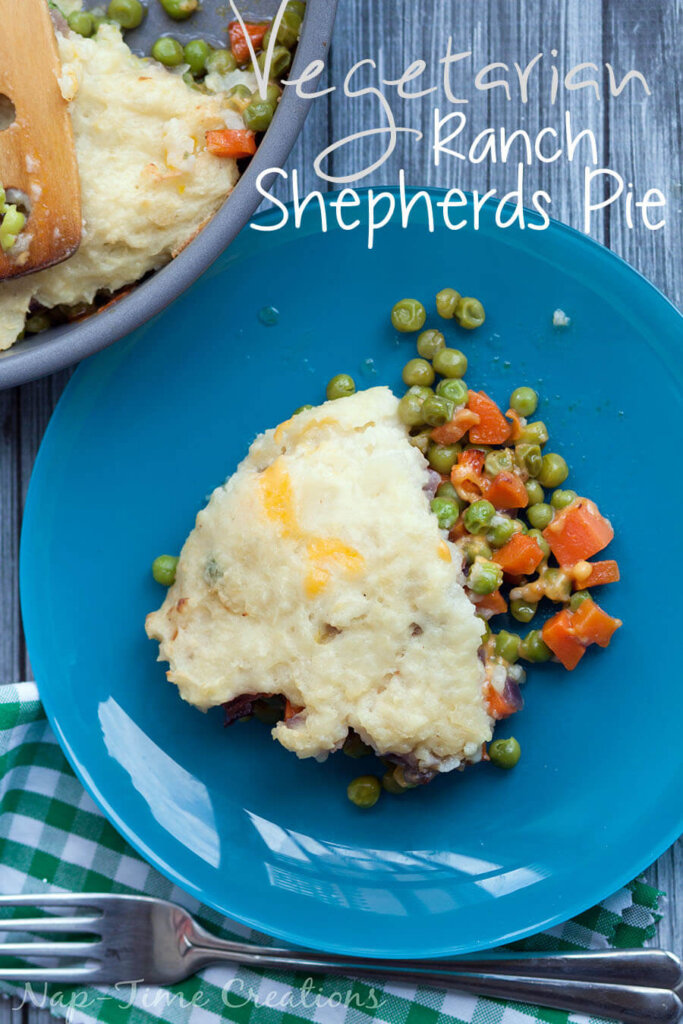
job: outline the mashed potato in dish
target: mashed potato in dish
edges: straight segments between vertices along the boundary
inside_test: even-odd
[[[64,22],[57,34],[62,70],[59,87],[70,105],[81,184],[83,233],[79,251],[62,264],[23,278],[0,283],[0,350],[10,347],[22,331],[32,300],[47,308],[91,302],[99,290],[115,291],[165,264],[186,245],[223,202],[239,178],[236,160],[211,155],[204,146],[206,130],[245,127],[241,115],[226,106],[224,94],[207,94],[190,88],[179,73],[171,72],[156,62],[134,56],[115,25],[102,24],[94,38],[84,38],[68,30]],[[241,81],[255,88],[254,75],[238,71],[220,81],[227,88]]]
[[[378,387],[304,411],[258,437],[233,476],[214,492],[182,549],[175,580],[161,608],[147,617],[147,634],[160,642],[160,659],[169,662],[168,678],[178,686],[182,698],[203,710],[249,695],[283,694],[295,712],[274,727],[272,736],[298,756],[322,759],[342,745],[351,728],[380,755],[393,755],[420,772],[432,775],[480,759],[482,744],[491,739],[493,722],[484,698],[485,668],[479,654],[484,625],[464,591],[460,560],[429,508],[429,468],[397,416],[397,400],[388,388]]]

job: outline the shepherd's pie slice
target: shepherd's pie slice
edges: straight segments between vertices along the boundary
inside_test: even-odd
[[[485,671],[479,652],[484,626],[464,591],[460,560],[429,509],[429,468],[397,416],[397,400],[388,388],[378,387],[304,411],[258,437],[231,479],[215,490],[182,549],[174,583],[160,609],[147,617],[147,634],[160,642],[160,660],[169,662],[168,678],[177,685],[183,699],[203,710],[249,695],[282,694],[298,712],[273,728],[273,737],[298,756],[321,758],[340,747],[351,728],[380,755],[392,755],[421,773],[445,771],[479,758],[482,744],[491,739],[493,723],[484,699]]]

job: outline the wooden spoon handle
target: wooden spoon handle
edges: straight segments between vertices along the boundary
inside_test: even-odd
[[[81,226],[80,185],[68,105],[59,88],[61,68],[55,35],[46,0],[0,0],[0,91],[13,103],[16,113],[14,122],[0,134],[0,183],[6,189],[18,189],[27,196],[30,213],[23,235],[30,240],[27,247],[15,246],[6,254],[0,253],[0,279],[24,275],[62,261],[74,253],[80,244]]]

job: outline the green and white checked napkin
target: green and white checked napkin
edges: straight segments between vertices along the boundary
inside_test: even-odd
[[[588,1024],[585,1016],[398,983],[373,986],[349,979],[271,973],[228,966],[209,969],[181,984],[163,989],[133,984],[106,988],[0,985],[0,994],[47,1008],[77,1024],[219,1024],[222,1020],[240,1024],[299,1024],[303,1021],[339,1024]],[[45,891],[143,893],[181,903],[212,931],[227,937],[244,937],[270,944],[271,940],[223,918],[186,895],[138,857],[101,814],[70,769],[45,718],[35,683],[0,687],[0,891],[9,894]],[[580,916],[551,931],[517,943],[515,948],[540,951],[640,946],[653,935],[663,894],[638,880]],[[589,1024],[602,1024],[592,1017]]]

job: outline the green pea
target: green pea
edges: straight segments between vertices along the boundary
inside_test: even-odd
[[[313,408],[312,404],[304,404],[296,409],[292,415],[295,416],[302,412]]]
[[[326,396],[328,400],[333,400],[349,396],[355,393],[356,387],[354,380],[350,375],[342,373],[332,377],[328,383],[326,389]]]
[[[517,518],[512,520],[515,533],[521,533],[525,534],[529,533],[528,528],[524,522],[521,519]]]
[[[479,499],[473,503],[465,510],[464,517],[464,524],[469,533],[478,533],[485,532],[492,519],[495,514],[495,508],[490,502],[484,499]]]
[[[184,52],[181,43],[171,37],[166,36],[156,40],[152,47],[151,54],[153,58],[165,66],[169,67],[178,66],[184,62]]]
[[[206,58],[206,68],[209,73],[216,73],[220,75],[225,75],[237,70],[237,63],[235,58],[230,50],[223,48],[219,48],[211,51]]]
[[[423,403],[429,397],[434,395],[434,391],[431,387],[424,385],[412,385],[407,393],[417,395]]]
[[[461,297],[457,291],[451,288],[445,288],[438,292],[436,296],[436,304],[437,312],[443,319],[452,319],[455,315],[456,309]]]
[[[485,313],[484,308],[481,302],[475,298],[469,297],[461,297],[457,304],[455,312],[455,317],[460,326],[468,330],[472,330],[481,326],[485,320]]]
[[[499,473],[503,471],[508,471],[512,469],[513,465],[512,455],[508,449],[501,449],[488,452],[486,456],[484,468],[487,475],[493,478]]]
[[[146,12],[140,0],[110,0],[107,10],[107,15],[111,20],[116,22],[124,29],[129,30],[139,27],[144,19]]]
[[[417,346],[418,354],[422,357],[429,360],[433,359],[437,351],[445,347],[445,340],[444,336],[439,330],[429,329],[420,333],[417,339]]]
[[[426,457],[431,441],[431,428],[428,428],[410,436],[409,440],[411,445],[417,447]]]
[[[483,559],[474,562],[469,574],[467,582],[468,588],[478,595],[486,595],[495,592],[501,585],[503,578],[503,572],[500,566],[491,561]]]
[[[444,377],[451,378],[462,378],[467,371],[468,364],[467,357],[460,351],[456,349],[446,348],[441,348],[435,355],[433,359],[433,366],[435,371]]]
[[[391,322],[395,329],[401,332],[406,333],[420,331],[424,325],[426,318],[426,312],[423,305],[419,301],[414,299],[407,298],[401,300],[393,306],[391,313]]]
[[[500,768],[508,770],[512,768],[519,762],[521,754],[521,749],[519,743],[513,736],[507,739],[499,739],[492,742],[488,748],[488,755],[492,763]]]
[[[543,461],[541,471],[539,475],[539,480],[544,487],[551,488],[556,488],[566,480],[569,474],[569,470],[566,462],[563,457],[555,453],[548,453],[543,456]]]
[[[286,8],[280,24],[277,36],[277,42],[289,49],[295,46],[299,38],[302,22],[302,16],[292,8]],[[264,49],[268,46],[264,38]]]
[[[468,538],[462,549],[466,562],[470,565],[476,562],[477,558],[490,559],[492,555],[491,549],[482,536],[475,535]]]
[[[532,529],[528,531],[528,536],[533,538],[541,549],[545,558],[547,558],[550,554],[550,546],[539,529]]]
[[[558,489],[554,491],[551,497],[550,502],[553,507],[558,510],[566,507],[569,505],[578,497],[577,492],[569,489],[565,490]]]
[[[543,662],[547,661],[552,657],[552,653],[543,640],[540,630],[531,630],[522,641],[520,647],[520,656],[531,662]]]
[[[204,39],[196,39],[188,42],[184,48],[184,61],[189,65],[189,69],[193,75],[198,77],[204,74],[207,69],[207,61],[212,51],[211,47]]]
[[[173,19],[178,21],[185,20],[191,16],[197,9],[199,5],[198,0],[159,0],[160,3],[166,14]]]
[[[512,664],[518,660],[521,640],[517,634],[503,630],[496,636],[495,647],[495,653],[509,663]]]
[[[4,233],[16,236],[21,232],[26,223],[26,217],[24,213],[18,209],[15,204],[5,204],[1,227]]]
[[[279,79],[289,69],[292,60],[292,56],[289,50],[285,46],[276,45],[273,50],[270,62],[268,68],[268,55],[267,51],[262,51],[257,58],[257,62],[260,69],[264,72],[268,69],[269,77],[275,79]]]
[[[440,381],[436,387],[436,394],[449,399],[454,402],[456,406],[461,406],[467,402],[468,394],[468,389],[466,384],[462,379],[454,378],[447,378]]]
[[[422,414],[423,400],[409,391],[400,400],[398,406],[398,414],[401,422],[410,427],[416,426],[424,424],[424,420]]]
[[[382,787],[388,792],[394,795],[400,795],[407,789],[399,783],[395,775],[394,769],[390,769],[382,776]]]
[[[499,548],[503,546],[511,539],[515,532],[515,529],[512,520],[502,516],[496,516],[492,521],[490,528],[486,534],[486,538],[489,544],[495,548]]]
[[[176,570],[178,564],[179,558],[175,556],[165,555],[161,555],[156,558],[152,564],[152,575],[156,582],[162,585],[169,587],[175,582]]]
[[[269,103],[273,108],[274,111],[276,109],[282,94],[282,89],[274,82],[269,82],[266,89],[265,101]],[[260,90],[256,90],[255,96],[261,97]]]
[[[436,493],[436,497],[441,497],[448,498],[457,504],[460,510],[462,507],[462,502],[457,493],[453,485],[450,481],[443,481],[438,487]]]
[[[444,474],[449,474],[453,466],[456,462],[461,450],[461,446],[457,444],[451,445],[441,445],[433,442],[428,446],[427,456],[430,466],[437,472]]]
[[[431,502],[431,510],[436,515],[440,528],[450,530],[457,520],[459,515],[459,506],[448,498],[436,497]]]
[[[544,491],[539,482],[533,479],[529,479],[525,484],[528,497],[528,506],[530,507],[537,504],[543,503],[545,498]]]
[[[369,775],[358,777],[350,782],[347,788],[347,795],[349,800],[358,807],[365,808],[370,808],[376,804],[381,793],[381,784],[379,778]]]
[[[510,601],[510,612],[513,618],[520,622],[527,623],[533,619],[537,609],[537,603],[527,601],[520,599]]]
[[[428,386],[432,384],[435,378],[434,371],[431,364],[426,360],[420,358],[416,358],[409,361],[404,367],[402,373],[402,377],[405,384],[409,386],[413,385]]]
[[[542,574],[542,579],[544,584],[546,596],[551,600],[557,602],[568,602],[571,596],[572,586],[572,579],[560,569],[554,568],[546,568]]]
[[[515,389],[510,396],[510,407],[518,413],[521,417],[527,418],[532,415],[536,411],[538,403],[538,394],[530,387],[523,386]]]
[[[46,313],[39,312],[28,317],[25,323],[25,330],[27,334],[35,334],[40,333],[50,328],[52,325],[50,318]]]
[[[542,466],[542,455],[540,445],[527,443],[518,443],[515,448],[515,460],[519,466],[527,471],[530,477],[537,477],[541,470]]]
[[[424,422],[432,426],[439,426],[448,422],[452,419],[455,409],[454,404],[450,399],[435,395],[427,398],[423,403],[422,410]]]
[[[551,505],[543,502],[533,505],[526,511],[527,518],[531,526],[542,531],[551,523],[554,516],[554,511]]]
[[[246,127],[251,130],[257,132],[262,132],[266,131],[272,120],[274,113],[274,109],[269,102],[260,100],[257,93],[247,106],[243,113],[243,117]]]
[[[543,446],[547,441],[549,436],[546,425],[541,421],[536,421],[527,424],[522,429],[519,441],[521,443]]]
[[[243,83],[239,83],[229,89],[226,95],[228,102],[228,106],[240,113],[244,111],[251,101],[253,95],[250,89]]]
[[[343,753],[351,758],[356,759],[373,754],[373,748],[364,742],[358,734],[353,731],[349,731],[342,747]]]
[[[581,590],[572,594],[569,603],[571,611],[573,612],[577,610],[585,600],[592,599],[592,596],[588,590]]]
[[[287,4],[287,9],[299,14],[299,15],[302,20],[305,16],[306,10],[306,5],[305,0],[290,0]]]
[[[67,17],[67,23],[70,29],[80,35],[86,38],[92,36],[95,30],[95,21],[92,15],[89,11],[74,11]]]

